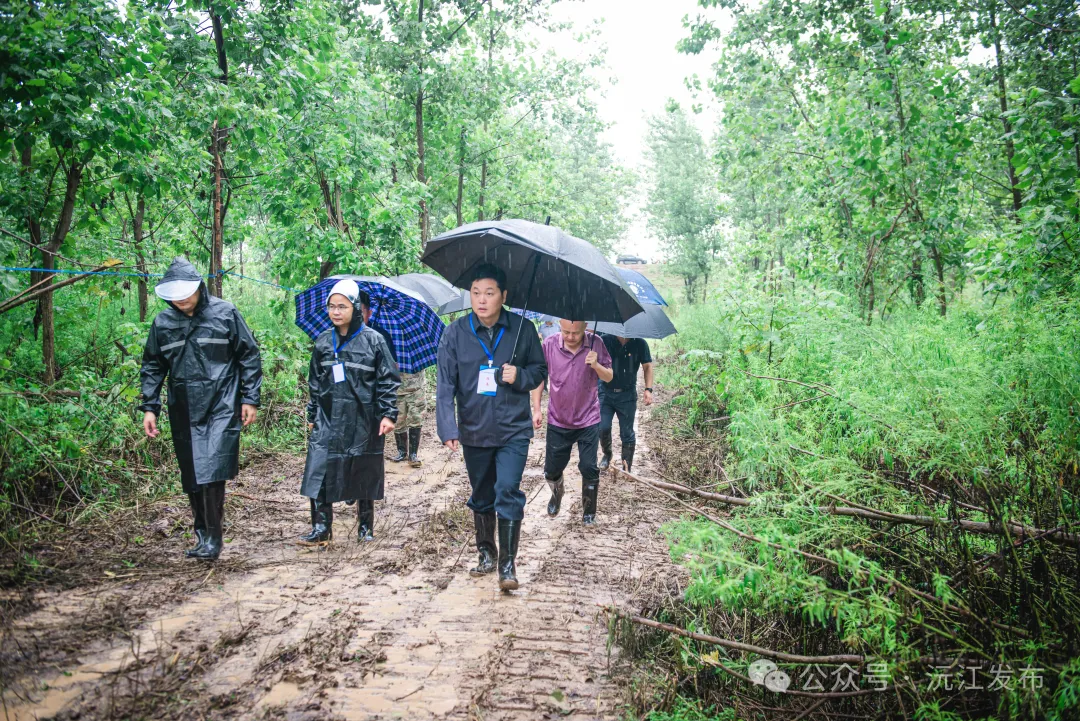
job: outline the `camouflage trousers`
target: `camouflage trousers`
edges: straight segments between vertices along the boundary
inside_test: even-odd
[[[398,390],[397,399],[398,418],[396,424],[396,429],[400,431],[421,426],[425,407],[425,382],[423,372],[415,374],[400,373],[401,384]]]

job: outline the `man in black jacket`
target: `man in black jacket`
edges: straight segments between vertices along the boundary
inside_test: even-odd
[[[241,427],[255,422],[262,379],[261,361],[257,343],[237,309],[230,303],[209,295],[198,270],[184,258],[176,258],[154,292],[170,305],[154,318],[145,347],[141,372],[142,405],[145,433],[152,439],[160,433],[156,423],[161,411],[160,390],[168,376],[168,408],[173,444],[181,474],[182,488],[188,494],[193,513],[196,546],[186,552],[186,556],[206,560],[216,560],[222,549],[222,529],[226,481],[237,475]]]
[[[437,432],[444,445],[455,450],[461,445],[473,492],[468,504],[473,511],[479,562],[470,575],[479,576],[496,571],[495,531],[497,525],[499,586],[504,590],[517,589],[515,562],[526,497],[519,487],[533,433],[528,393],[545,381],[547,369],[539,338],[532,325],[520,316],[503,310],[507,292],[504,272],[489,263],[476,268],[470,291],[473,312],[453,322],[444,332],[438,351]]]

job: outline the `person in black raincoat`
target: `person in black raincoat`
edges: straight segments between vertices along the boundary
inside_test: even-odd
[[[161,412],[160,390],[168,377],[168,414],[183,490],[189,497],[194,518],[195,547],[186,552],[187,556],[207,560],[217,559],[222,549],[222,529],[226,481],[237,476],[241,428],[255,422],[263,374],[256,340],[235,305],[210,295],[198,270],[187,260],[176,257],[154,292],[170,305],[154,318],[145,346],[141,372],[143,426],[150,438],[158,436],[157,420]]]
[[[384,436],[394,431],[397,411],[398,370],[384,336],[363,321],[367,299],[353,280],[344,278],[333,287],[327,301],[327,309],[334,327],[320,334],[315,341],[309,372],[308,420],[311,431],[301,494],[311,499],[311,531],[300,537],[301,543],[316,544],[332,540],[333,502],[356,500],[358,509],[358,538],[362,541],[373,540],[374,502],[384,498]]]

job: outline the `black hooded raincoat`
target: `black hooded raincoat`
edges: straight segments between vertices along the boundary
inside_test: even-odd
[[[209,295],[202,283],[199,301],[192,316],[188,317],[171,304],[154,318],[145,347],[141,372],[142,410],[161,415],[160,389],[168,376],[168,412],[174,447],[180,469],[183,488],[186,493],[198,492],[198,486],[234,478],[238,471],[242,404],[259,405],[262,374],[260,355],[256,340],[237,309],[231,303]],[[189,261],[177,257],[161,281],[202,280],[201,274]]]
[[[301,495],[315,499],[325,483],[326,489],[325,502],[332,503],[347,500],[381,500],[384,496],[384,437],[378,433],[381,418],[397,420],[397,392],[400,382],[397,367],[386,341],[379,332],[366,325],[361,328],[361,308],[357,302],[347,344],[338,348],[338,360],[344,365],[344,381],[335,383],[333,377],[335,327],[323,332],[315,340],[309,372],[308,422],[315,425],[310,437]]]

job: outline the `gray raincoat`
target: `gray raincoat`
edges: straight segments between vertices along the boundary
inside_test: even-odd
[[[262,378],[261,360],[256,340],[237,309],[231,303],[209,295],[202,283],[199,302],[191,318],[171,305],[154,317],[145,346],[141,372],[142,410],[161,415],[160,389],[168,377],[168,412],[174,447],[180,469],[183,488],[186,493],[198,492],[198,486],[234,478],[238,471],[239,443],[242,425],[241,404],[259,405]],[[162,281],[201,279],[201,274],[190,262],[178,257],[169,268]]]
[[[326,489],[325,502],[332,503],[345,500],[382,500],[384,495],[384,437],[378,434],[381,418],[397,420],[397,391],[400,384],[397,368],[386,341],[378,331],[360,323],[361,311],[357,303],[348,342],[338,348],[338,360],[344,365],[344,381],[335,383],[333,377],[335,327],[323,332],[315,340],[309,372],[308,422],[315,426],[310,436],[301,495],[315,499],[325,483]]]

